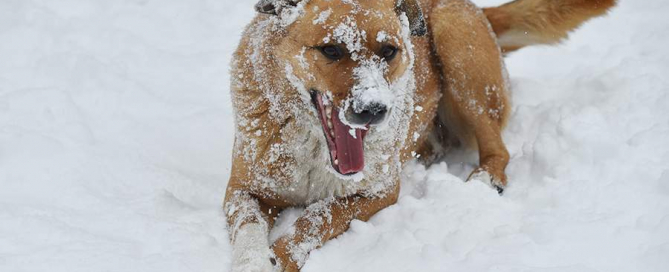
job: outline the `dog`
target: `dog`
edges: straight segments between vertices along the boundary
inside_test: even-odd
[[[255,7],[258,13],[246,29],[232,61],[231,89],[235,118],[235,138],[231,174],[226,193],[224,207],[233,248],[232,271],[299,271],[312,251],[345,231],[352,220],[367,220],[377,212],[397,201],[402,167],[409,160],[418,159],[428,164],[456,145],[479,151],[479,165],[467,179],[485,181],[501,194],[507,183],[505,168],[509,160],[509,154],[502,140],[501,133],[509,117],[508,82],[503,60],[503,55],[529,45],[558,43],[586,20],[604,14],[615,5],[615,0],[519,0],[497,7],[481,9],[467,0],[260,0]],[[286,207],[306,207],[289,232],[270,244],[268,235],[278,214]]]

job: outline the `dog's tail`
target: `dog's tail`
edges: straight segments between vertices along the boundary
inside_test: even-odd
[[[484,12],[498,38],[499,44],[503,52],[510,52],[529,45],[542,44],[555,44],[566,38],[569,32],[577,28],[584,22],[594,17],[606,14],[609,9],[615,5],[616,0],[517,0],[498,7],[485,8]]]

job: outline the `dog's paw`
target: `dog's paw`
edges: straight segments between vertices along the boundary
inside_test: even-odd
[[[497,191],[499,195],[502,195],[506,186],[504,181],[502,179],[490,174],[489,172],[483,169],[478,169],[472,173],[467,180],[467,182],[474,180],[480,181],[486,184]]]
[[[272,261],[275,257],[273,252],[269,246],[267,229],[264,225],[250,223],[244,225],[236,231],[233,246],[232,272],[279,272],[282,270]]]

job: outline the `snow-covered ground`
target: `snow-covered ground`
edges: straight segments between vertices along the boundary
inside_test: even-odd
[[[229,61],[244,25],[252,18],[254,1],[212,0],[59,0],[0,0],[0,271],[162,271],[229,271],[230,248],[220,207],[229,173],[233,131],[228,74]],[[608,17],[591,21],[561,46],[528,48],[506,58],[513,85],[513,116],[504,137],[513,158],[508,169],[511,184],[502,198],[483,184],[463,182],[476,157],[459,151],[429,169],[416,164],[407,168],[399,203],[381,212],[368,223],[354,222],[348,232],[311,254],[304,272],[329,271],[574,271],[669,271],[669,19],[669,0],[623,1]],[[505,0],[478,0],[482,5],[499,4]]]

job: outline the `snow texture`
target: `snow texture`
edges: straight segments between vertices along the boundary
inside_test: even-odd
[[[58,1],[0,0],[0,204],[0,271],[229,271],[233,257],[221,204],[230,170],[234,133],[233,116],[229,93],[229,63],[244,26],[253,18],[255,1],[181,0]],[[484,183],[463,183],[477,161],[473,152],[456,151],[441,163],[428,168],[413,164],[404,171],[400,201],[366,222],[355,221],[346,233],[310,254],[302,271],[651,271],[669,271],[669,80],[669,22],[665,18],[669,5],[665,0],[640,1],[621,1],[609,16],[591,21],[560,46],[527,48],[507,58],[514,102],[509,126],[503,135],[512,157],[507,172],[511,183],[501,198]],[[291,220],[281,218],[278,228],[289,230]],[[478,0],[481,5],[501,4],[504,0]],[[296,17],[285,16],[285,24]]]

